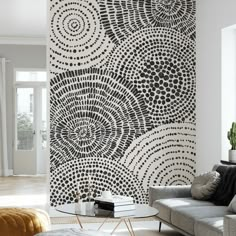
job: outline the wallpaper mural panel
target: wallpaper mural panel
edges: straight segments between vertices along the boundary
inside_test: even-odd
[[[192,180],[195,173],[195,99],[196,87],[195,64],[195,0],[51,0],[50,9],[51,16],[50,51],[50,122],[51,154],[50,161],[51,183],[51,205],[55,206],[62,203],[75,201],[75,193],[78,182],[83,199],[88,199],[88,176],[91,176],[93,197],[105,190],[109,189],[115,194],[124,194],[133,196],[136,202],[146,203],[148,199],[148,186],[153,185],[173,185],[189,184]]]

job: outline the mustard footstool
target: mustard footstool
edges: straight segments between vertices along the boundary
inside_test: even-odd
[[[45,211],[37,209],[25,208],[0,208],[0,236],[32,236],[38,233],[43,232],[49,230],[50,226],[50,219],[48,215]]]

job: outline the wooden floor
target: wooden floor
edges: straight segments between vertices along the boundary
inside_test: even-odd
[[[0,177],[0,207],[28,207],[39,208],[47,210],[47,179],[45,175],[38,176],[16,176],[4,177]]]

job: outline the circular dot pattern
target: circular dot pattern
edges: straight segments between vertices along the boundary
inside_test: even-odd
[[[101,15],[101,21],[107,33],[111,39],[115,44],[119,44],[136,31],[146,27],[164,27],[174,29],[179,32],[180,32],[194,40],[195,40],[195,23],[196,5],[195,0],[147,0],[143,1],[131,0],[104,0],[100,1]]]
[[[61,74],[51,80],[51,94],[50,98],[51,108],[50,121],[51,126],[50,130],[51,146],[51,168],[55,168],[63,163],[72,159],[91,156],[113,158],[120,159],[132,141],[147,131],[151,127],[145,105],[142,99],[132,85],[113,73],[97,69],[84,70],[72,71]]]
[[[114,45],[106,35],[104,29],[100,23],[99,6],[95,0],[82,0],[78,1],[72,0],[65,0],[57,1],[55,0],[51,5],[50,13],[51,13],[50,52],[50,69],[52,74],[56,74],[67,70],[80,69],[98,66],[100,67],[104,65],[109,54],[113,49]]]
[[[51,182],[50,184],[51,188],[50,201],[52,206],[60,205],[66,203],[71,203],[76,201],[75,196],[78,184],[82,200],[88,200],[89,195],[88,186],[88,176],[91,175],[91,198],[101,195],[101,191],[110,190],[113,194],[126,195],[134,197],[136,203],[147,203],[147,196],[137,178],[123,165],[114,160],[103,158],[102,159],[93,157],[87,158],[82,158],[78,160],[72,160],[60,166],[51,173]]]
[[[148,28],[136,32],[116,48],[109,61],[108,68],[114,71],[123,77],[132,82],[144,99],[147,104],[150,118],[154,127],[162,124],[178,122],[195,122],[195,92],[196,88],[195,79],[195,46],[192,41],[182,34],[175,31],[163,28]]]
[[[151,2],[152,16],[154,17],[156,24],[156,26],[163,27],[171,28],[176,30],[184,34],[189,36],[192,40],[195,40],[196,36],[195,37],[196,25],[196,1],[194,0],[152,0]]]
[[[121,160],[121,163],[128,167],[129,170],[135,175],[137,175],[145,191],[148,191],[149,186],[156,185],[177,185],[190,184],[194,178],[195,172],[195,125],[188,123],[177,123],[175,124],[170,124],[162,125],[146,133],[135,140],[126,151],[125,154]]]

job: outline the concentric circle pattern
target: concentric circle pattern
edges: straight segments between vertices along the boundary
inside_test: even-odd
[[[146,27],[164,27],[168,28],[173,29],[184,34],[194,40],[195,40],[195,17],[196,5],[195,0],[147,0],[143,1],[139,0],[103,0],[99,2],[101,10],[101,21],[107,33],[111,39],[115,44],[119,44],[136,31]]]
[[[100,7],[101,11],[101,21],[103,25],[106,32],[110,38],[115,44],[119,44],[129,36],[129,35],[142,28],[149,25],[153,25],[154,21],[151,10],[151,1],[149,0],[142,1],[132,0],[128,1],[124,0],[104,0],[99,2]]]
[[[156,24],[154,25],[158,26],[170,28],[174,29],[184,34],[189,36],[192,40],[195,40],[196,22],[195,13],[196,15],[196,1],[194,0],[152,0],[151,2],[152,16],[154,17]]]
[[[194,178],[195,168],[195,125],[187,123],[177,123],[175,124],[171,124],[163,125],[150,131],[136,139],[125,152],[125,154],[121,160],[121,163],[128,167],[129,170],[136,176],[142,184],[143,188],[148,191],[149,186],[156,185],[177,185],[190,184]]]
[[[196,101],[195,46],[196,0],[50,0],[50,42],[49,46],[50,62],[50,157],[51,189],[51,206],[60,204],[74,202],[77,183],[79,183],[83,200],[88,198],[88,175],[92,175],[92,197],[109,188],[114,194],[130,195],[134,197],[136,202],[147,203],[149,185],[181,185],[191,183],[195,172],[195,145]]]
[[[188,37],[175,31],[164,28],[156,28],[155,27],[141,30],[134,33],[116,48],[109,61],[108,68],[123,77],[132,82],[144,99],[148,107],[150,118],[154,127],[162,124],[178,122],[195,122],[195,92],[196,88],[195,81],[195,55],[194,51],[195,45]]]
[[[144,133],[151,128],[150,124],[147,117],[146,107],[142,99],[132,85],[113,73],[97,69],[72,71],[61,74],[51,80],[51,94],[50,98],[51,108],[51,115],[50,119],[51,123],[51,168],[55,168],[65,162],[74,159],[93,156],[98,157],[105,157],[119,160],[132,141]]]
[[[106,35],[105,31],[100,23],[99,6],[95,0],[82,0],[78,1],[74,0],[52,0],[50,11],[51,15],[51,27],[50,37],[51,41],[50,46],[50,70],[52,74],[57,74],[66,70],[80,69],[98,66],[100,67],[104,65],[108,56],[113,49],[114,45]]]
[[[78,160],[72,160],[60,166],[55,170],[51,172],[51,182],[50,184],[51,188],[50,201],[52,206],[60,205],[66,203],[70,203],[75,202],[75,196],[77,189],[78,184],[81,195],[82,200],[87,200],[89,196],[88,192],[88,176],[91,176],[91,197],[93,198],[96,196],[101,195],[101,192],[105,190],[110,190],[112,194],[127,195],[134,197],[136,203],[146,203],[147,196],[141,185],[138,180],[124,165],[120,164],[115,160],[112,160],[104,158],[86,157],[88,158],[82,158]]]

